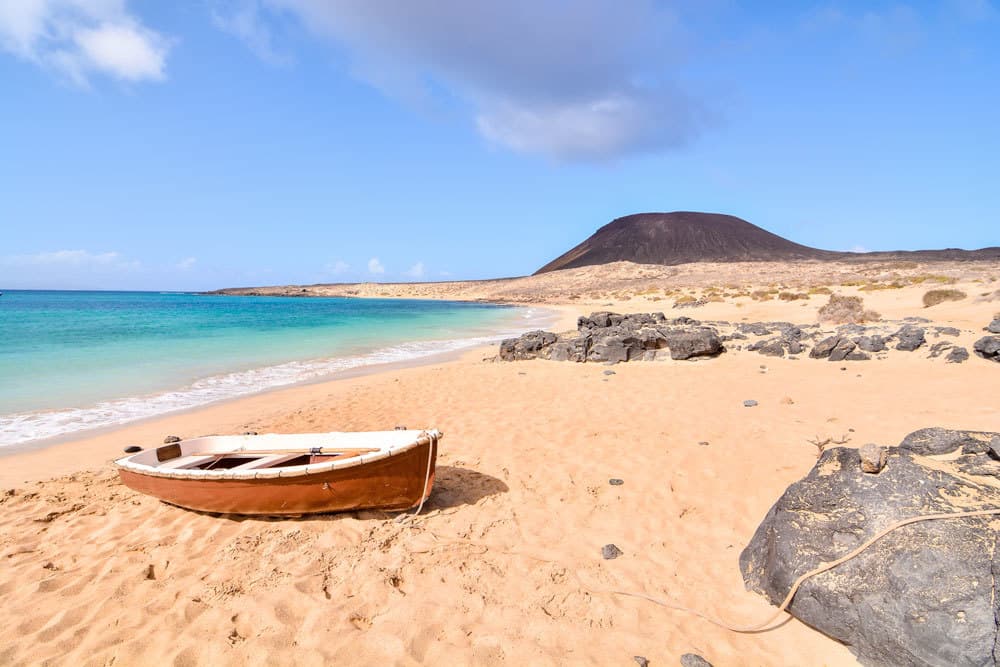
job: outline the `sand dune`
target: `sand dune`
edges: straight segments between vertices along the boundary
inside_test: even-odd
[[[736,353],[700,362],[633,363],[609,367],[540,361],[501,363],[482,361],[496,350],[483,348],[453,361],[283,390],[144,423],[45,449],[6,456],[0,474],[0,593],[3,597],[0,664],[432,664],[631,665],[636,654],[656,665],[673,665],[684,652],[697,652],[717,665],[855,664],[846,648],[793,620],[766,634],[742,635],[613,591],[644,592],[741,622],[763,619],[774,609],[743,588],[737,556],[774,500],[816,461],[813,439],[831,437],[855,447],[866,442],[894,443],[911,430],[931,425],[1000,431],[1000,416],[992,399],[1000,388],[997,365],[975,357],[958,366],[918,353],[847,365]],[[155,444],[169,433],[188,437],[217,432],[280,432],[381,429],[400,424],[444,429],[437,486],[423,516],[406,526],[377,511],[290,520],[238,519],[199,514],[159,503],[120,486],[109,463],[127,443]],[[933,314],[936,321],[964,328],[963,342],[997,310],[997,302],[969,300],[922,309],[920,287],[872,292],[865,299],[887,317]],[[811,320],[820,302],[744,301],[744,306],[717,302],[684,313],[706,318]],[[649,309],[645,296],[615,305],[624,310]],[[624,554],[615,560],[602,560],[601,548],[613,542]],[[582,308],[563,308],[565,329]]]

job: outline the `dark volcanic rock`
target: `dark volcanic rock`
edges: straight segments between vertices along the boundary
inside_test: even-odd
[[[885,339],[880,335],[874,334],[872,335],[864,335],[860,337],[856,341],[859,349],[866,352],[875,353],[883,351],[886,349]]]
[[[857,344],[847,338],[841,338],[830,352],[828,360],[832,362],[841,361],[845,360],[851,352],[853,352]]]
[[[681,667],[713,667],[712,664],[699,655],[691,653],[681,655],[680,662]]]
[[[824,339],[817,343],[810,352],[810,358],[827,358],[842,340],[840,336],[835,335]]]
[[[924,344],[926,340],[925,336],[925,332],[923,328],[910,325],[905,325],[894,334],[895,338],[899,341],[896,347],[897,350],[908,351],[914,351]]]
[[[783,357],[785,354],[785,347],[781,339],[770,339],[772,340],[759,341],[746,348],[751,351],[756,351],[765,356],[778,357]]]
[[[940,341],[931,346],[928,358],[937,358],[946,351],[953,347],[951,342],[947,341]]]
[[[624,554],[615,544],[611,543],[606,545],[602,549],[602,557],[607,560],[615,559]]]
[[[986,328],[989,333],[1000,334],[1000,317],[996,317]]]
[[[594,362],[613,363],[638,360],[654,360],[665,357],[668,352],[671,358],[678,359],[717,355],[725,350],[716,328],[701,325],[695,320],[686,317],[669,320],[661,313],[649,313],[624,315],[607,312],[596,312],[578,319],[578,334],[558,336],[549,332],[535,331],[502,341],[498,358],[505,361],[542,358],[558,361]]]
[[[918,430],[909,434],[900,442],[899,447],[920,455],[929,456],[948,454],[953,452],[960,448],[966,453],[984,453],[987,449],[982,446],[982,442],[988,442],[993,434],[980,431],[956,430],[933,427]]]
[[[963,347],[953,347],[946,358],[946,363],[962,363],[968,359],[970,355],[967,349]]]
[[[751,334],[757,336],[763,336],[771,334],[772,330],[767,327],[764,323],[742,323],[737,326],[738,332],[744,334]]]
[[[592,336],[588,333],[584,333],[575,338],[567,339],[561,339],[553,344],[548,354],[549,359],[555,361],[566,361],[583,362],[587,359],[593,340]]]
[[[499,355],[504,361],[523,360],[538,358],[543,350],[557,341],[557,336],[552,333],[538,330],[526,333],[517,338],[506,339],[501,342]]]
[[[992,516],[918,522],[891,532],[855,558],[804,582],[788,610],[803,622],[848,645],[864,665],[995,665],[1000,607],[995,574],[1000,568],[996,531],[991,526]],[[927,429],[908,436],[902,446],[887,449],[887,463],[876,475],[862,472],[858,450],[843,448],[826,450],[807,477],[790,486],[768,513],[739,560],[747,587],[765,595],[774,604],[780,604],[797,576],[849,552],[892,523],[913,516],[1000,507],[1000,491],[993,478],[974,474],[1000,475],[1000,464],[985,454],[962,453],[956,459],[925,465],[917,453],[988,447],[988,434]],[[979,445],[967,448],[969,439]]]
[[[973,348],[974,352],[980,357],[1000,363],[1000,336],[985,336],[974,343]]]
[[[961,331],[954,327],[941,327],[939,326],[935,328],[936,333],[940,335],[945,335],[955,337],[960,335]]]
[[[587,361],[614,363],[629,361],[629,348],[624,339],[619,336],[607,336],[600,339],[592,345],[587,357]]]
[[[722,343],[718,335],[714,330],[707,328],[682,331],[670,331],[665,334],[666,343],[669,348],[671,358],[677,360],[683,360],[701,356],[714,356],[720,354],[723,350]]]

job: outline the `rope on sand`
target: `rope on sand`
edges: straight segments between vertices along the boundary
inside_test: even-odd
[[[426,467],[425,478],[420,502],[416,510],[413,514],[404,514],[395,520],[399,523],[405,523],[410,521],[420,514],[428,496],[428,488],[430,480],[431,471],[433,464],[435,450],[438,438],[436,432],[426,433],[428,440],[428,457]]]

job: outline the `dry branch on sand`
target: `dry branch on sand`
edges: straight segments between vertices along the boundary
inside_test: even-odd
[[[827,437],[822,439],[817,435],[814,440],[806,440],[817,448],[817,458],[819,458],[824,452],[827,446],[831,444],[841,445],[845,444],[850,440],[850,436],[847,434],[843,434],[840,439],[835,439],[831,437]]]

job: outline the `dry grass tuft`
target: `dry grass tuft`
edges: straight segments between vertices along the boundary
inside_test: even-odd
[[[952,277],[942,275],[930,274],[922,274],[910,278],[910,282],[914,284],[921,284],[925,282],[935,282],[941,284],[952,284],[958,281],[957,279]]]
[[[925,293],[923,297],[923,303],[925,308],[931,307],[947,301],[960,301],[967,297],[966,293],[957,289],[934,289]]]
[[[864,309],[862,297],[831,294],[828,303],[821,307],[818,313],[819,322],[827,322],[837,324],[854,324],[881,320],[880,314],[874,311]]]
[[[807,300],[810,298],[808,294],[799,292],[799,293],[787,291],[779,292],[778,298],[784,301]]]

